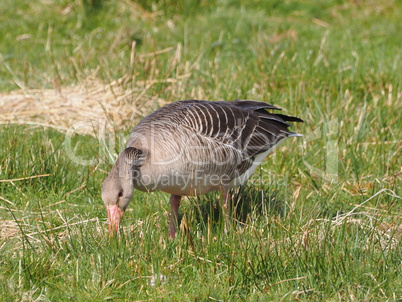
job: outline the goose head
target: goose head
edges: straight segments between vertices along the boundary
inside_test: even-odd
[[[118,231],[120,222],[133,196],[134,184],[134,178],[137,173],[143,153],[141,150],[131,147],[129,147],[120,153],[111,171],[104,181],[102,187],[102,198],[106,207],[108,218],[108,222],[109,234],[112,236]]]

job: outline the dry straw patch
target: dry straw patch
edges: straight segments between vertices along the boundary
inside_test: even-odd
[[[317,242],[321,249],[325,241],[326,243],[329,239],[334,245],[336,241],[334,236],[335,230],[342,227],[346,224],[348,226],[354,226],[371,234],[370,241],[374,240],[383,251],[387,250],[396,249],[400,246],[402,235],[402,227],[399,222],[401,217],[399,213],[395,213],[387,212],[387,217],[390,218],[390,222],[383,221],[383,213],[379,212],[377,208],[365,207],[365,204],[371,200],[382,195],[388,195],[401,201],[402,197],[395,194],[392,190],[386,189],[381,189],[375,194],[363,202],[357,205],[347,213],[337,215],[330,220],[326,219],[313,219],[304,226],[301,234],[297,235],[294,242],[299,242],[304,248],[308,249],[311,242]],[[369,250],[370,246],[368,241],[365,249]],[[330,230],[325,226],[330,222]]]
[[[12,220],[0,220],[0,239],[3,240],[9,238],[15,237],[19,235],[19,230],[18,226],[16,222]]]
[[[7,94],[0,94],[0,105],[2,109],[0,115],[0,124],[7,124],[11,123],[36,125],[54,128],[64,132],[72,132],[82,134],[97,135],[98,131],[104,131],[113,132],[123,128],[132,127],[134,123],[154,109],[164,104],[164,100],[146,95],[146,91],[158,81],[136,82],[133,88],[125,88],[130,79],[122,78],[105,85],[93,79],[73,87],[65,87],[57,89],[18,90]]]
[[[67,240],[69,236],[78,236],[80,233],[80,227],[89,228],[96,230],[95,234],[103,234],[104,223],[100,221],[99,217],[83,220],[78,215],[58,226],[52,227],[46,225],[39,221],[30,221],[25,218],[17,220],[0,220],[0,240],[4,242],[7,240],[13,240],[13,249],[21,249],[24,240],[28,240],[32,244],[37,244],[43,241],[50,247],[57,247],[56,241],[63,241]]]
[[[119,131],[131,129],[140,119],[160,107],[172,101],[181,99],[183,93],[184,83],[194,69],[199,69],[199,64],[186,62],[181,66],[181,57],[182,47],[179,42],[176,51],[172,47],[158,51],[135,56],[135,43],[133,43],[130,58],[130,66],[137,64],[149,67],[147,80],[137,80],[133,75],[126,75],[107,84],[96,79],[97,70],[93,71],[92,75],[82,80],[80,84],[69,87],[59,87],[56,82],[54,89],[26,89],[21,83],[15,82],[22,89],[6,93],[0,93],[0,124],[27,124],[54,128],[62,132],[69,133],[87,134],[97,137],[104,131],[113,133]],[[166,100],[153,95],[150,91],[153,86],[161,83],[166,84],[165,91],[174,99]],[[163,75],[158,68],[158,56],[167,54],[171,56],[169,72]],[[199,91],[192,91],[190,95],[200,98],[204,97],[204,91],[199,89]],[[173,77],[168,76],[175,67],[177,71]]]

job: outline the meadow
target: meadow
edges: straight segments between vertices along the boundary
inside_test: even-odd
[[[37,1],[1,0],[0,10],[0,301],[402,301],[402,295],[402,22],[402,3],[398,1],[302,0],[298,1],[188,0],[118,0],[41,0]],[[232,192],[232,223],[226,232],[220,211],[213,202],[220,198],[218,193],[185,199],[182,206],[180,231],[174,240],[168,240],[169,195],[160,192],[148,193],[136,192],[123,219],[119,237],[110,239],[107,234],[106,212],[100,194],[101,185],[134,125],[143,117],[165,104],[184,99],[225,100],[250,99],[268,102],[283,109],[283,113],[300,117],[305,121],[292,128],[305,136],[288,140],[269,156],[245,186]]]

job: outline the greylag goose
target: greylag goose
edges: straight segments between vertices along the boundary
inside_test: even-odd
[[[245,182],[270,151],[286,138],[302,135],[288,130],[289,122],[302,122],[300,118],[279,114],[269,113],[267,109],[280,109],[267,103],[248,100],[222,101],[215,102],[195,100],[173,102],[157,110],[140,121],[129,137],[126,149],[119,154],[113,167],[103,183],[102,190],[102,198],[106,206],[108,216],[109,232],[113,234],[118,231],[120,221],[133,195],[133,189],[149,192],[159,190],[170,194],[171,212],[169,226],[169,237],[175,237],[179,209],[181,197],[198,195],[213,191],[221,191],[225,209],[228,205],[228,190]]]

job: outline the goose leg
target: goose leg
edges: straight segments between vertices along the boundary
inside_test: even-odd
[[[229,229],[230,221],[230,216],[229,197],[229,192],[228,190],[224,190],[222,193],[223,205],[223,209],[224,222],[225,224],[224,229],[225,233],[227,233]]]
[[[169,235],[168,233],[169,238],[175,238],[176,234],[176,227],[178,223],[178,213],[180,205],[181,196],[175,195],[171,195],[170,199],[171,211],[169,226]]]
[[[223,199],[224,203],[223,206],[225,210],[229,209],[229,193],[228,191],[224,191],[222,194],[223,195]]]

